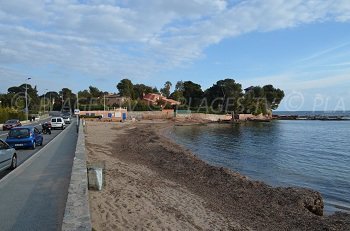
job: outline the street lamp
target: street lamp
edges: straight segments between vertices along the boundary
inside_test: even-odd
[[[105,96],[105,94],[103,95],[104,97],[104,111],[106,111]]]
[[[44,94],[44,115],[45,113],[46,99],[46,97],[45,99],[46,93],[48,89],[45,89]]]
[[[25,107],[26,115],[26,121],[28,121],[28,98],[27,94],[28,96],[27,91],[28,87],[27,86],[27,81],[31,79],[30,77],[26,79],[25,84],[26,88],[25,86],[25,97],[26,109]]]
[[[52,107],[53,105],[52,101],[51,92],[50,93],[50,97],[49,110],[52,111]]]
[[[79,109],[79,90],[77,93],[77,99],[76,106],[77,104],[76,109]]]

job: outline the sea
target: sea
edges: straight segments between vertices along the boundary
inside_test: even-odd
[[[176,126],[169,134],[175,141],[193,151],[198,157],[212,165],[228,168],[247,176],[253,180],[262,181],[273,186],[292,186],[309,188],[321,192],[325,205],[324,211],[327,215],[339,211],[350,213],[350,120],[338,121],[294,120],[278,120],[270,122],[250,122],[235,124],[217,124],[182,126]],[[333,113],[325,112],[278,112],[279,115],[340,115],[350,118],[350,112]]]

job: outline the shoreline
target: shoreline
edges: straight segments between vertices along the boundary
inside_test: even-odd
[[[170,211],[176,210],[180,215],[187,213],[186,217],[192,217],[185,222],[170,213],[156,213],[157,208],[154,204],[163,204],[162,200],[155,200],[148,206],[152,207],[157,215],[166,219],[173,218],[171,227],[178,227],[179,224],[188,225],[190,220],[195,220],[199,217],[203,219],[195,224],[199,227],[208,228],[207,219],[212,222],[212,228],[229,229],[228,227],[238,230],[257,229],[261,230],[302,229],[318,230],[325,228],[332,230],[350,230],[350,215],[338,212],[329,216],[323,216],[323,202],[320,193],[309,189],[295,188],[272,187],[262,182],[253,181],[238,173],[227,169],[213,166],[199,159],[196,155],[166,136],[167,128],[174,126],[175,122],[159,123],[153,123],[151,127],[149,122],[141,123],[143,121],[121,125],[111,128],[109,134],[114,137],[109,137],[109,148],[104,147],[119,164],[127,168],[134,165],[151,171],[160,183],[169,182],[186,191],[182,197],[172,197],[176,204],[181,204],[183,199],[189,197],[198,202],[201,206],[195,206],[189,215],[185,208],[179,209],[176,205],[166,208]],[[115,191],[120,180],[118,177],[109,180],[108,173],[106,177],[107,185],[106,191],[110,190]],[[150,187],[144,186],[145,179],[138,179],[138,183],[143,186],[136,191],[145,192],[149,197],[162,196],[154,192],[149,194]],[[92,214],[99,217],[101,210],[92,203]],[[88,144],[89,155],[91,159],[93,153],[100,150],[94,150],[91,140]],[[96,129],[101,126],[104,131],[108,126],[104,123],[95,123]],[[167,222],[160,222],[159,226],[153,226],[153,228],[166,227]],[[98,198],[99,192],[92,192],[92,199]],[[205,214],[213,214],[209,217],[204,220]],[[106,165],[107,174],[110,166]],[[117,220],[115,226],[120,225]],[[109,181],[119,182],[114,184]],[[137,168],[131,168],[137,172]],[[127,170],[122,174],[128,174]],[[108,188],[110,184],[115,186]],[[189,228],[194,226],[183,226]],[[166,187],[169,191],[173,190]]]
[[[323,215],[328,216],[333,215],[338,212],[341,213],[350,214],[350,206],[342,206],[331,200],[329,198],[331,194],[327,194],[321,190],[318,190],[314,188],[305,186],[298,186],[298,183],[293,184],[295,185],[277,184],[270,183],[265,179],[260,180],[253,177],[255,176],[248,176],[233,168],[228,167],[218,164],[214,164],[209,161],[202,159],[199,152],[193,151],[188,147],[184,144],[181,144],[176,141],[175,137],[171,134],[171,130],[167,131],[165,127],[158,135],[162,135],[166,139],[170,139],[174,143],[178,145],[185,150],[190,150],[194,156],[198,157],[201,160],[208,164],[219,168],[221,167],[226,168],[231,171],[236,172],[240,174],[250,180],[255,181],[261,182],[269,186],[274,187],[280,187],[285,188],[289,187],[296,188],[300,187],[301,188],[308,188],[314,191],[321,193],[323,200],[324,206],[323,211]],[[211,122],[199,124],[195,122],[196,123],[190,124],[192,123],[188,122],[184,125],[180,125],[175,123],[174,125],[168,125],[170,127],[174,126],[174,128],[178,126],[196,126],[194,127],[200,126],[215,125],[213,126],[222,125],[227,125],[224,123]],[[242,121],[234,124],[246,125],[244,124],[256,123],[253,121]],[[275,120],[271,121],[275,123]],[[328,195],[328,201],[326,199]]]

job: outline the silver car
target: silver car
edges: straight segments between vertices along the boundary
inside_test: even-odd
[[[15,149],[11,148],[7,143],[0,139],[0,171],[7,169],[15,169],[17,166],[17,157]]]

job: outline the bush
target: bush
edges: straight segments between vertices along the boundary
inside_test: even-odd
[[[78,117],[83,118],[95,118],[100,119],[103,117],[100,115],[81,115]]]
[[[20,119],[18,120],[22,121],[26,119],[26,116],[24,112],[16,110],[16,109],[5,107],[7,108],[0,108],[0,123],[3,123],[10,119]]]

